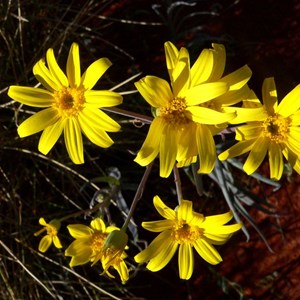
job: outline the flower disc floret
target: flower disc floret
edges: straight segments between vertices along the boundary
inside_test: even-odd
[[[274,114],[274,115],[267,117],[265,121],[262,123],[263,129],[263,133],[262,133],[265,138],[269,138],[271,142],[279,143],[283,143],[286,142],[288,136],[290,123],[290,118],[285,118],[278,114]]]
[[[58,91],[54,91],[54,97],[55,101],[53,105],[54,108],[57,108],[58,112],[61,117],[76,117],[84,108],[85,102],[86,102],[83,89],[73,88],[66,88],[64,87]]]

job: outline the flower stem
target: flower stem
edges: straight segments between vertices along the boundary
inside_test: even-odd
[[[132,203],[128,214],[126,219],[121,229],[121,230],[126,231],[127,228],[132,217],[137,204],[141,198],[143,194],[144,188],[151,171],[153,163],[153,162],[147,166],[144,174],[142,178],[138,187]]]
[[[176,186],[176,190],[178,201],[179,206],[181,203],[181,201],[183,197],[182,193],[181,182],[178,167],[177,169],[176,164],[173,169],[174,177],[174,181]]]
[[[111,112],[117,114],[125,116],[130,118],[137,119],[145,123],[146,123],[150,124],[153,120],[153,118],[148,116],[136,113],[129,111],[114,107],[109,107],[111,108],[101,108],[102,110]]]

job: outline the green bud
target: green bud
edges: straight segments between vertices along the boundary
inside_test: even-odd
[[[128,240],[128,236],[125,231],[121,230],[115,230],[111,232],[110,232],[105,241],[103,247],[104,250],[109,248],[112,249],[119,250],[123,251],[125,248],[127,244]]]

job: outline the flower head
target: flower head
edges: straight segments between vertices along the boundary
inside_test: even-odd
[[[65,256],[72,256],[70,263],[71,267],[88,263],[89,262],[95,263],[101,259],[103,246],[106,239],[109,233],[119,228],[112,226],[106,227],[102,219],[96,218],[90,222],[90,227],[85,225],[79,224],[71,224],[67,226],[68,229],[71,236],[75,238],[75,239],[65,251]]]
[[[40,218],[39,220],[39,224],[45,227],[42,228],[42,229],[35,233],[33,234],[36,236],[40,235],[41,233],[45,232],[47,233],[41,240],[38,248],[40,252],[46,252],[52,243],[53,243],[56,248],[62,248],[62,246],[57,234],[60,227],[60,221],[56,220],[57,219],[52,220],[48,223],[47,224],[44,218]]]
[[[252,99],[250,103],[252,107],[261,105],[264,109],[264,114],[257,115],[253,111],[251,118],[251,122],[241,126],[236,129],[236,138],[239,142],[219,155],[219,159],[223,160],[244,154],[250,151],[249,155],[243,167],[244,171],[249,175],[256,171],[268,153],[270,168],[270,177],[278,181],[282,175],[284,166],[283,155],[295,170],[300,174],[300,100],[300,85],[297,86],[278,103],[277,94],[274,78],[265,78],[262,89],[263,101],[262,105],[258,99]]]
[[[106,227],[102,219],[96,218],[90,223],[91,227],[79,224],[68,225],[67,227],[70,233],[75,239],[65,251],[65,255],[72,257],[70,264],[71,267],[84,264],[91,262],[94,266],[97,262],[101,261],[104,272],[101,274],[106,274],[111,277],[115,277],[108,271],[110,267],[116,269],[120,276],[122,282],[126,282],[128,279],[128,270],[123,258],[127,258],[124,251],[128,239],[127,234],[118,228],[113,226]]]
[[[168,177],[176,161],[179,167],[189,164],[199,156],[200,164],[199,173],[210,173],[214,167],[216,158],[216,150],[213,135],[222,130],[227,122],[236,116],[234,110],[226,111],[221,107],[223,103],[231,104],[241,101],[241,94],[236,92],[244,86],[251,76],[251,70],[246,66],[222,78],[225,64],[225,48],[218,44],[213,44],[213,49],[204,49],[192,68],[190,68],[190,60],[188,51],[182,47],[179,52],[172,43],[166,42],[165,47],[166,59],[171,85],[166,81],[156,76],[147,76],[135,83],[137,90],[154,109],[155,117],[150,126],[148,134],[141,149],[134,160],[142,166],[149,165],[159,154],[160,160],[160,176]],[[219,129],[216,125],[220,125]]]
[[[142,225],[147,230],[160,233],[151,243],[147,248],[135,256],[135,261],[139,263],[148,262],[147,268],[152,271],[159,271],[167,265],[179,247],[178,265],[179,263],[179,275],[181,279],[189,279],[193,272],[194,260],[193,247],[201,257],[209,263],[214,265],[221,262],[222,258],[213,245],[219,245],[225,243],[230,237],[232,233],[240,229],[242,224],[225,225],[233,216],[231,212],[213,216],[206,217],[192,210],[192,202],[187,200],[182,200],[181,204],[174,210],[165,205],[159,197],[155,195],[154,200],[154,205],[160,215],[167,220],[147,222],[143,222]]]
[[[121,126],[98,108],[119,105],[122,101],[122,96],[114,92],[106,90],[91,90],[99,79],[112,64],[107,58],[102,58],[96,61],[89,66],[82,76],[80,66],[79,48],[78,44],[73,43],[70,50],[67,62],[65,75],[58,65],[54,55],[53,49],[48,49],[46,59],[48,67],[46,67],[43,58],[33,66],[33,72],[44,88],[36,88],[20,86],[11,86],[7,94],[13,99],[23,104],[31,106],[45,108],[23,122],[18,128],[18,133],[20,137],[25,137],[43,131],[38,144],[39,151],[46,155],[52,148],[64,131],[64,139],[69,156],[74,163],[79,164],[84,162],[83,151],[83,144],[81,131],[83,132],[90,141],[99,146],[105,148],[111,146],[113,142],[106,132],[115,132],[119,130]]]

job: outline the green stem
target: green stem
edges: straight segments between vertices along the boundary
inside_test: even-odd
[[[84,210],[71,214],[70,214],[59,219],[57,220],[60,222],[64,221],[70,218],[79,216],[83,214],[86,214],[91,213],[98,210],[100,206],[104,204],[102,203],[98,203],[98,204],[93,207],[94,208]]]
[[[126,219],[121,229],[121,230],[126,231],[126,230],[131,219],[135,210],[137,204],[141,198],[143,194],[144,188],[147,180],[150,174],[152,168],[153,162],[147,166],[144,174],[142,178],[138,187],[132,203],[128,214]]]
[[[129,111],[114,107],[110,107],[112,108],[101,108],[102,110],[107,111],[121,115],[134,119],[137,119],[145,123],[146,123],[150,124],[153,120],[153,118],[148,116],[136,113]]]
[[[177,169],[176,164],[173,169],[174,177],[174,181],[176,186],[176,190],[179,206],[181,203],[181,201],[183,197],[182,193],[181,182],[178,167]]]

